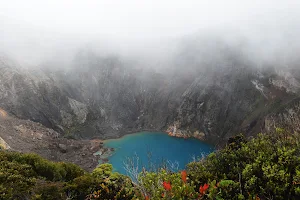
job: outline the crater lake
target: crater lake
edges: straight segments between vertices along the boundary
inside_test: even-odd
[[[144,168],[148,170],[154,170],[164,166],[170,168],[174,171],[184,169],[187,164],[195,159],[198,159],[214,151],[214,147],[195,138],[179,138],[170,136],[165,133],[157,132],[139,132],[141,133],[130,134],[120,138],[107,140],[103,144],[109,148],[114,148],[113,154],[108,157],[108,162],[112,164],[115,172],[116,171],[123,174],[127,174],[125,167],[126,164],[137,166],[139,173]]]

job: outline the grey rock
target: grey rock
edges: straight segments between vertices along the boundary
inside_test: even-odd
[[[62,153],[66,153],[67,151],[67,146],[64,144],[58,144],[58,146],[59,148]]]
[[[99,57],[86,52],[79,54],[74,61],[73,68],[67,71],[39,70],[30,70],[12,66],[7,62],[0,62],[0,107],[18,118],[31,120],[42,124],[68,137],[81,138],[97,138],[104,139],[118,137],[128,133],[144,130],[159,130],[171,132],[175,135],[190,136],[195,136],[213,143],[222,143],[235,134],[241,132],[252,135],[263,130],[269,130],[273,123],[298,129],[298,120],[296,116],[298,112],[296,104],[299,100],[300,89],[299,85],[300,79],[300,67],[284,68],[280,71],[273,67],[257,68],[237,52],[223,52],[222,57],[200,62],[184,55],[178,56],[178,61],[174,62],[174,67],[167,72],[159,73],[147,69],[131,67],[131,65],[117,57]]]

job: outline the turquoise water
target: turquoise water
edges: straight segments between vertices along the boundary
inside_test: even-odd
[[[139,159],[139,171],[141,171],[143,165],[147,169],[153,165],[157,168],[159,166],[163,163],[167,164],[168,167],[172,167],[168,163],[178,164],[178,170],[185,168],[186,164],[192,161],[194,157],[200,157],[208,154],[214,150],[212,146],[193,138],[188,138],[188,139],[172,137],[164,133],[143,132],[139,133],[127,135],[119,139],[114,139],[105,141],[105,146],[115,148],[114,154],[108,158],[110,163],[114,166],[114,170],[123,174],[126,174],[126,170],[124,168],[124,161],[126,164],[126,157],[136,161],[137,156]],[[148,164],[152,162],[152,165]]]

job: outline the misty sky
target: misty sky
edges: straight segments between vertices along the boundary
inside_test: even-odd
[[[127,0],[21,0],[0,0],[0,15],[27,23],[51,31],[62,33],[71,33],[77,35],[97,35],[121,38],[140,38],[167,37],[180,36],[198,31],[204,29],[209,29],[229,27],[235,28],[240,27],[274,25],[292,20],[300,19],[300,1],[296,0],[199,0]]]
[[[276,52],[288,54],[300,52],[300,42],[297,38],[300,34],[300,0],[294,0],[11,0],[0,0],[0,51],[22,62],[37,65],[45,60],[70,60],[77,51],[87,44],[99,49],[102,54],[114,52],[133,55],[137,57],[144,57],[150,61],[167,58],[175,45],[184,38],[190,39],[197,35],[205,35],[221,37],[232,43],[238,43],[240,38],[246,38],[245,41],[249,42],[249,54],[255,54],[265,58],[272,59],[277,56]]]

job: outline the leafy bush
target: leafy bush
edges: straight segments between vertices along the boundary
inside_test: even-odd
[[[83,170],[78,166],[71,163],[58,163],[52,162],[43,158],[36,154],[31,153],[27,154],[24,154],[15,152],[1,151],[0,154],[0,158],[1,160],[5,160],[9,162],[15,162],[21,164],[26,164],[30,166],[31,168],[35,173],[35,175],[45,179],[49,181],[68,181],[73,179],[79,176],[84,174],[84,170]]]
[[[290,134],[281,129],[277,129],[276,133],[268,134],[260,134],[255,138],[248,141],[241,134],[229,139],[227,146],[221,150],[210,154],[206,159],[188,164],[187,171],[183,171],[184,175],[163,170],[157,173],[153,172],[144,172],[140,174],[140,178],[138,182],[141,193],[147,198],[156,199],[164,198],[169,199],[285,199],[300,199],[300,170],[300,156],[299,133]]]
[[[2,158],[3,158],[0,153],[0,198],[1,200],[5,200],[16,199],[22,199],[27,197],[30,196],[30,192],[35,185],[36,181],[36,177],[34,172],[30,166],[26,164],[20,164],[16,162],[10,162],[6,160],[1,159]]]
[[[15,152],[4,151],[0,151],[0,199],[24,199],[28,198],[33,195],[33,190],[40,186],[39,184],[36,184],[37,180],[56,181],[69,181],[75,178],[84,174],[84,170],[77,166],[73,164],[69,163],[57,163],[49,161],[35,154],[23,154]],[[53,185],[49,184],[43,187],[45,191],[48,186],[53,188]]]
[[[195,188],[193,182],[188,181],[186,176],[184,176],[179,173],[173,173],[163,169],[159,173],[151,172],[146,172],[141,174],[140,177],[139,183],[141,183],[139,187],[141,188],[142,194],[144,197],[148,197],[152,199],[158,199],[162,198],[173,199],[191,199],[195,198],[200,195],[196,191],[195,193]],[[186,173],[185,171],[182,173]]]
[[[79,167],[73,164],[61,162],[57,163],[46,160],[35,154],[26,154],[4,151],[0,151],[0,200],[30,199],[35,200],[43,199],[47,200],[58,199],[80,199],[84,200],[97,199],[118,199],[122,200],[137,199],[199,199],[215,199],[220,200],[235,199],[239,200],[246,199],[256,200],[261,199],[273,199],[292,200],[300,199],[300,137],[298,133],[290,134],[281,129],[277,129],[276,133],[268,134],[260,134],[255,138],[247,141],[242,134],[229,139],[229,143],[224,148],[209,155],[203,160],[188,163],[186,170],[179,172],[170,171],[163,167],[153,172],[144,170],[136,176],[134,182],[128,177],[115,172],[110,164],[99,165],[93,172],[87,173]]]
[[[34,190],[34,195],[32,195],[32,200],[66,200],[67,198],[67,196],[64,190],[64,184],[60,182],[49,182],[40,181],[37,185]]]
[[[135,194],[133,186],[131,180],[127,177],[118,173],[114,172],[112,172],[113,168],[114,167],[110,164],[103,164],[99,166],[91,173],[97,184],[96,185],[93,192],[89,195],[88,195],[87,199],[95,199],[108,200],[112,199],[121,200],[128,200],[133,199],[133,198]]]
[[[135,195],[133,186],[131,180],[127,177],[118,173],[112,171],[113,169],[112,164],[102,164],[97,167],[93,172],[76,178],[67,185],[66,189],[71,199],[87,199],[85,200],[94,199],[114,199],[119,200],[133,199],[134,195]]]
[[[224,195],[230,194],[230,199],[249,198],[274,199],[296,199],[299,195],[299,174],[300,158],[299,137],[298,133],[290,134],[281,129],[277,129],[277,132],[272,134],[260,134],[254,139],[247,141],[241,138],[241,135],[235,138],[231,138],[229,144],[223,149],[218,152],[212,153],[203,161],[190,163],[187,167],[191,177],[197,185],[208,182],[215,181],[230,180],[238,184],[231,191],[221,192],[221,197],[226,199]]]

